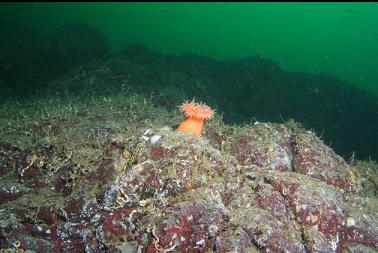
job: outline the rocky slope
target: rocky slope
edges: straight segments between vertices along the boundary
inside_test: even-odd
[[[79,100],[74,98],[39,101],[26,105],[9,104],[2,107],[1,128],[0,159],[0,248],[9,252],[148,252],[374,252],[378,250],[378,184],[377,165],[372,161],[345,161],[312,132],[292,121],[281,123],[258,123],[241,126],[224,124],[220,115],[207,123],[202,138],[173,131],[183,118],[175,107],[171,112],[155,105],[152,99],[130,93],[126,95]]]

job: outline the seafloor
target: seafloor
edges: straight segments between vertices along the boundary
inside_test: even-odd
[[[99,252],[375,252],[378,248],[377,164],[372,161],[346,161],[331,150],[312,132],[291,121],[280,124],[272,123],[257,123],[241,126],[225,125],[220,115],[207,123],[202,138],[173,131],[183,118],[177,107],[170,111],[154,106],[150,99],[139,95],[125,94],[120,96],[86,99],[48,99],[22,104],[7,104],[1,109],[0,180],[0,247],[6,252]]]
[[[372,160],[360,160],[353,156],[346,160],[337,154],[315,133],[294,120],[283,120],[279,123],[259,122],[238,125],[225,123],[222,113],[227,113],[225,100],[229,99],[228,93],[210,86],[216,80],[211,78],[206,66],[224,68],[223,64],[201,58],[203,72],[197,69],[195,78],[191,79],[191,62],[199,62],[195,56],[177,58],[163,57],[141,47],[132,47],[122,54],[95,62],[79,65],[66,73],[38,86],[38,93],[43,95],[11,100],[15,93],[22,93],[22,89],[11,89],[0,105],[0,246],[1,252],[202,252],[378,252],[378,165]],[[215,118],[207,122],[201,138],[174,131],[183,119],[178,107],[184,99],[190,99],[197,93],[202,101],[218,109]],[[252,58],[244,65],[239,62],[235,66],[250,66],[238,73],[249,78],[284,85],[283,81],[278,81],[259,58]],[[8,71],[7,79],[1,85],[19,80]],[[255,97],[269,98],[269,92],[264,91]],[[246,101],[238,101],[242,118],[242,104],[251,105]],[[229,117],[238,110],[230,104]],[[176,63],[181,66],[179,72],[173,67]],[[366,139],[366,143],[374,144],[374,139]],[[190,89],[178,84],[192,84]],[[160,88],[154,84],[170,84]]]

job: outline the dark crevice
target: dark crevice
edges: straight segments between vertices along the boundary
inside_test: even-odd
[[[290,204],[289,206],[290,201],[281,191],[275,188],[274,187],[270,179],[266,177],[264,177],[264,182],[272,186],[274,190],[278,192],[282,197],[284,199],[284,203],[287,216],[286,214],[286,216],[287,220],[292,223],[293,223],[297,222],[290,217],[292,217],[296,218],[295,214],[294,216],[294,211],[290,208]],[[298,222],[300,226],[301,238],[302,243],[306,251],[306,253],[310,253],[310,252],[307,245],[308,243],[305,236],[304,232],[304,228],[302,223],[300,222]]]
[[[307,253],[311,253],[311,251],[308,247],[308,243],[309,243],[305,234],[304,228],[302,224],[300,229],[301,235],[301,237],[302,243],[305,249],[305,252]]]
[[[251,242],[253,245],[254,246],[258,249],[262,249],[261,248],[258,243],[256,239],[252,237],[250,237],[251,241]]]
[[[296,169],[294,165],[295,155],[296,157],[295,147],[296,143],[293,136],[294,129],[291,129],[292,132],[291,133],[289,138],[290,142],[290,148],[291,160],[290,162],[291,166],[290,168],[292,172],[296,172]]]
[[[256,249],[262,250],[263,249],[259,244],[257,241],[256,237],[255,239],[256,235],[255,236],[250,234],[249,231],[245,230],[247,229],[242,228],[242,229],[248,236],[252,245],[256,247]]]
[[[290,219],[290,213],[292,213],[292,211],[289,205],[290,200],[288,200],[286,196],[279,190],[276,189],[273,185],[270,179],[266,177],[262,178],[264,179],[264,183],[271,185],[273,189],[279,193],[284,200],[284,202],[286,213],[287,214],[286,217],[289,221]]]

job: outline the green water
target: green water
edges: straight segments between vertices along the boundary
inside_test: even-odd
[[[112,52],[117,52],[132,42],[141,43],[157,51],[176,54],[192,52],[220,59],[240,58],[256,54],[273,60],[279,63],[283,69],[288,71],[325,72],[331,73],[341,79],[378,94],[378,3],[372,3],[6,3],[0,5],[0,15],[3,20],[21,22],[41,31],[50,31],[66,22],[87,23],[102,31],[110,42]]]

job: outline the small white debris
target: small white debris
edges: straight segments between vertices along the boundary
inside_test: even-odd
[[[346,221],[347,228],[348,227],[357,225],[356,224],[356,222],[354,218],[350,217],[348,217]]]
[[[143,136],[150,135],[154,132],[153,131],[152,129],[147,129],[143,134]]]
[[[37,226],[37,230],[40,232],[43,230],[41,226]]]
[[[177,234],[175,232],[174,235],[172,237],[172,241],[176,239],[177,238]]]
[[[155,144],[158,140],[159,142],[159,139],[162,137],[159,135],[153,135],[150,140],[151,144]]]
[[[214,224],[210,225],[208,228],[208,232],[210,237],[215,237],[218,232],[218,226]]]
[[[339,235],[337,232],[336,236],[336,240],[334,241],[335,240],[331,240],[331,245],[334,252],[336,252],[338,246],[339,240]]]
[[[197,242],[196,243],[197,246],[204,246],[205,244],[205,242],[203,238],[202,240],[201,240]]]
[[[154,131],[151,129],[147,129],[143,134],[141,138],[146,141],[147,141],[151,138],[150,137],[148,137],[152,135]]]

